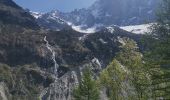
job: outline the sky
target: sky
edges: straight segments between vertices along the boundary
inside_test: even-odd
[[[85,8],[89,7],[89,6],[95,2],[95,0],[12,0],[14,1],[19,5],[24,8],[27,8],[31,10],[31,11],[42,12],[48,12],[52,10],[57,10],[65,12],[73,11],[74,9]]]

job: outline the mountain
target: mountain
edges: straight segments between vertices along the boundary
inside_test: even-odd
[[[51,12],[49,13],[51,14],[45,13],[46,14],[35,13],[31,12],[31,13],[37,20],[37,21],[41,27],[43,27],[47,29],[49,28],[50,29],[54,30],[58,30],[62,29],[67,28],[69,27],[68,23],[63,19],[57,16],[61,13],[58,11],[53,11]]]
[[[62,27],[65,27],[71,23],[71,25],[77,26],[81,26],[82,29],[86,29],[92,27],[104,27],[112,25],[124,26],[142,24],[147,23],[154,22],[155,18],[155,12],[160,2],[160,0],[114,0],[97,0],[93,5],[86,9],[85,8],[81,9],[77,9],[73,11],[68,13],[64,13],[59,11],[54,11],[44,14],[40,17],[37,18],[37,22],[42,26],[46,28],[52,29],[56,29],[56,27],[58,27],[62,29]]]
[[[82,32],[82,30],[77,31],[77,27],[68,21],[56,16],[60,15],[64,15],[64,13],[54,12],[53,15],[49,14],[42,14],[34,13],[37,19],[33,18],[29,12],[23,9],[17,5],[11,0],[0,0],[0,62],[0,100],[35,100],[39,99],[44,100],[49,100],[49,98],[52,100],[72,100],[72,92],[73,88],[79,84],[82,72],[85,68],[90,67],[93,73],[96,78],[100,71],[108,65],[115,55],[121,49],[120,46],[124,43],[122,38],[130,38],[136,41],[140,47],[140,40],[142,36],[139,34],[133,34],[122,29],[114,25],[107,27],[102,27],[97,32],[93,30],[93,33],[89,34]],[[41,21],[43,23],[53,23],[54,20],[55,27],[48,25],[44,25],[42,29],[42,24],[36,24]],[[64,25],[65,27],[61,29],[59,25]],[[44,19],[41,20],[45,15],[48,20]],[[46,30],[48,26],[52,27]]]
[[[3,23],[3,25],[8,24],[21,26],[29,28],[38,29],[39,27],[37,23],[35,21],[34,17],[33,17],[28,13],[30,12],[27,12],[17,5],[12,1],[10,0],[1,0],[0,3],[0,22],[1,26]]]
[[[37,58],[36,55],[33,55],[34,49],[35,51],[38,44],[39,46],[42,42],[41,38],[44,33],[42,33],[39,31],[40,29],[39,25],[36,23],[34,17],[33,17],[27,12],[17,5],[11,0],[1,0],[0,3],[0,15],[1,13],[0,20],[0,28],[1,26],[0,35],[0,49],[1,53],[0,54],[1,58],[0,61],[3,62],[7,62],[11,64],[9,65],[14,65],[21,63],[28,62],[27,60],[26,62],[26,57],[31,57],[36,56],[33,58]],[[31,48],[33,49],[30,49]],[[17,54],[18,53],[20,54]]]
[[[154,21],[155,15],[155,11],[159,3],[159,0],[124,0],[99,0],[95,2],[89,9],[92,13],[93,17],[94,16],[98,23],[103,23],[104,25],[108,25],[115,24],[121,26],[136,24],[140,24],[149,21]]]
[[[36,22],[34,17],[29,14],[29,12],[25,11],[11,0],[0,0],[0,100],[18,100],[20,99],[25,100],[22,98],[27,97],[27,100],[33,99],[37,98],[29,95],[34,94],[38,94],[41,89],[46,87],[50,85],[49,84],[53,82],[53,80],[48,72],[45,73],[43,70],[40,70],[40,67],[46,66],[47,67],[43,61],[47,61],[45,62],[49,64],[52,63],[46,59],[48,58],[43,56],[41,53],[42,48],[44,43],[43,39],[45,35],[45,31],[41,30],[39,26]]]
[[[52,33],[48,33],[48,38],[47,38],[50,44],[52,44],[53,49],[56,51],[56,62],[58,63],[59,67],[58,71],[59,79],[55,82],[50,85],[51,86],[43,90],[40,97],[44,99],[42,100],[46,100],[49,98],[53,99],[57,98],[57,100],[71,100],[72,98],[72,91],[76,85],[77,83],[78,85],[79,81],[82,71],[86,68],[90,66],[94,76],[98,77],[97,76],[102,69],[111,62],[116,53],[120,50],[120,46],[121,46],[123,42],[123,38],[126,37],[136,40],[140,44],[141,35],[132,34],[132,33],[123,30],[117,27],[113,26],[114,27],[108,27],[101,30],[92,34],[85,34],[77,32],[74,30],[70,29],[66,29]]]

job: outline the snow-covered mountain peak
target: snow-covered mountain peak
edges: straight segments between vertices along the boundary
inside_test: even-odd
[[[114,27],[108,26],[110,27],[106,27],[109,32],[113,34],[115,30]]]
[[[51,10],[53,11],[49,12],[50,15],[55,16],[59,16],[61,12],[58,10]]]
[[[137,25],[144,24],[144,22],[152,23],[155,19],[155,15],[154,12],[160,0],[97,0],[92,6],[86,9],[85,8],[81,9],[77,9],[73,11],[68,13],[64,13],[57,10],[54,10],[50,12],[45,14],[33,13],[34,17],[38,19],[38,23],[42,26],[48,29],[52,29],[54,30],[58,29],[62,29],[68,26],[77,31],[85,33],[91,33],[95,32],[102,27],[107,27],[107,28],[112,34],[114,30],[110,27],[107,26],[109,26],[113,25],[122,26]],[[139,29],[137,29],[132,31],[135,33],[139,33]]]
[[[43,17],[43,13],[30,11],[30,13],[33,17],[37,19],[41,17],[42,15]]]

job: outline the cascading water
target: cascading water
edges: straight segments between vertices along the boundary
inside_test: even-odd
[[[52,47],[49,43],[49,42],[46,37],[45,35],[44,40],[46,42],[46,46],[47,48],[51,53],[52,54],[51,59],[53,60],[54,64],[54,72],[55,78],[55,82],[57,82],[58,78],[58,69],[59,65],[57,63],[56,58],[55,60],[56,56],[55,57],[56,54]],[[53,85],[54,89],[54,90],[56,94],[57,87],[54,83],[54,87]],[[54,95],[54,100],[56,100],[56,98]],[[50,97],[47,99],[50,100]],[[47,92],[47,91],[46,90],[46,92]]]
[[[57,81],[58,77],[58,72],[57,71],[59,66],[56,61],[55,56],[56,58],[55,54],[56,55],[54,50],[53,50],[51,45],[49,43],[46,37],[45,35],[44,40],[46,42],[46,46],[48,50],[52,53],[52,55],[51,59],[53,60],[54,64],[54,69],[55,81]]]
[[[48,87],[41,92],[39,97],[40,99],[41,100],[72,100],[72,96],[71,93],[73,89],[78,83],[78,78],[76,72],[74,71],[69,72],[62,76],[63,77],[58,78],[58,71],[57,71],[59,67],[55,58],[56,56],[56,54],[53,47],[49,44],[49,42],[46,37],[45,35],[44,40],[46,43],[46,48],[50,51],[51,55],[51,59],[53,60],[54,64],[54,68],[55,82],[53,83]]]

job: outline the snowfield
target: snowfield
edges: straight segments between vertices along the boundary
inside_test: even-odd
[[[120,28],[129,32],[131,32],[135,34],[144,34],[148,32],[150,32],[150,28],[153,24],[154,23],[151,23],[147,24],[136,25],[124,26],[120,27]]]
[[[55,12],[51,14],[48,18],[49,19],[57,20],[55,21],[57,22],[64,25],[65,24],[66,24],[72,28],[74,30],[81,33],[86,33],[91,34],[89,33],[94,33],[100,30],[101,27],[106,27],[108,31],[109,32],[113,34],[114,32],[114,27],[110,26],[106,26],[102,24],[95,24],[94,26],[90,27],[89,27],[86,25],[77,25],[77,26],[73,24],[73,23],[60,18],[59,18],[57,14],[59,14]],[[122,26],[118,27],[126,31],[136,34],[144,34],[150,32],[150,27],[155,23],[151,23],[147,24],[136,25]],[[41,13],[30,11],[32,16],[36,18],[37,19],[41,17],[42,17],[43,13]]]
[[[80,26],[76,26],[72,25],[72,29],[78,32],[83,33],[95,33],[96,31],[96,27],[86,28],[88,29],[82,29],[82,27]]]
[[[97,28],[101,27],[103,25],[99,24],[96,24],[92,27],[88,28],[86,25],[82,25],[76,26],[70,22],[67,22],[68,25],[72,27],[72,29],[78,32],[83,33],[88,33],[88,34],[97,32],[99,30]]]

